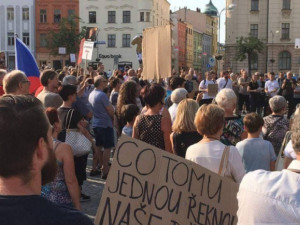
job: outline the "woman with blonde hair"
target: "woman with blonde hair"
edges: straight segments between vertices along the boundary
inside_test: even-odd
[[[173,131],[170,136],[173,152],[179,156],[184,158],[187,148],[192,145],[198,142],[202,139],[202,136],[198,133],[196,128],[194,124],[194,119],[197,111],[200,105],[194,100],[190,99],[183,99],[178,105],[176,116],[172,127]]]
[[[221,176],[229,177],[237,183],[240,183],[245,173],[241,157],[236,147],[232,146],[227,146],[220,141],[221,136],[223,132],[224,122],[225,122],[224,111],[221,107],[213,104],[208,105],[202,105],[198,111],[195,118],[195,125],[199,133],[203,135],[203,139],[199,142],[191,146],[187,149],[185,158],[192,161],[213,172],[217,173]]]

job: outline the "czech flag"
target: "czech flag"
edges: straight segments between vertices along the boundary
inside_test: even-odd
[[[23,71],[31,82],[30,87],[30,93],[34,93],[41,85],[39,77],[40,77],[40,72],[34,57],[26,45],[18,38],[16,38],[15,45],[15,52],[16,56],[15,59],[16,69]]]

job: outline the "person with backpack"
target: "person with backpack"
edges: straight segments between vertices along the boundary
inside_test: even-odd
[[[203,92],[203,97],[201,101],[199,103],[200,106],[204,104],[211,104],[213,100],[214,96],[209,96],[208,93],[208,85],[211,84],[216,84],[216,80],[215,82],[212,78],[212,73],[210,72],[206,72],[205,75],[205,79],[200,82],[199,89],[200,92]]]
[[[219,91],[225,88],[229,88],[232,89],[232,82],[230,78],[229,72],[228,71],[224,71],[223,73],[223,77],[221,77],[217,80],[218,86],[218,91]]]

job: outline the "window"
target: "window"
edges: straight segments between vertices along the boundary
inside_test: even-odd
[[[289,39],[290,35],[289,37],[290,25],[289,23],[283,23],[282,26],[282,39]]]
[[[7,8],[7,19],[10,20],[14,20],[14,8]]]
[[[47,34],[40,34],[40,47],[47,47]]]
[[[258,38],[258,24],[251,24],[250,27],[250,34],[253,38],[254,37]]]
[[[250,64],[252,71],[253,69],[256,70],[258,69],[258,55],[255,53],[254,53],[251,58],[251,66]]]
[[[122,43],[122,47],[130,47],[130,43],[131,35],[129,34],[123,34]]]
[[[140,21],[143,22],[145,21],[144,14],[144,12],[140,12]]]
[[[130,23],[131,21],[131,12],[129,11],[123,11],[123,23]]]
[[[23,33],[23,43],[27,45],[28,47],[30,44],[29,33]]]
[[[54,23],[59,23],[61,20],[61,11],[59,9],[55,9],[54,12]]]
[[[69,9],[68,12],[68,17],[76,16],[75,15],[75,10],[73,9]]]
[[[46,9],[41,9],[40,12],[40,23],[47,23],[47,13]]]
[[[8,46],[14,46],[14,33],[8,33]]]
[[[291,55],[288,51],[284,51],[279,53],[279,69],[282,70],[290,70],[291,68]]]
[[[116,35],[115,34],[112,34],[108,35],[108,47],[116,47]]]
[[[114,11],[108,11],[108,23],[116,23],[116,12]]]
[[[90,11],[89,14],[89,23],[96,23],[96,11]]]
[[[258,11],[259,9],[259,0],[251,0],[251,11]]]
[[[146,12],[146,22],[150,22],[150,12]]]
[[[29,20],[29,8],[23,8],[22,10],[22,14],[23,20]]]
[[[286,10],[290,10],[290,0],[283,0],[283,5],[282,9]]]

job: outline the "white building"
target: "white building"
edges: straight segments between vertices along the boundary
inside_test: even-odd
[[[97,41],[105,41],[105,44],[101,45],[99,44],[94,50],[93,61],[95,61],[98,57],[104,65],[106,70],[110,69],[112,70],[117,63],[121,68],[123,64],[131,66],[135,69],[139,67],[139,64],[136,52],[136,46],[131,45],[131,42],[135,36],[142,35],[144,29],[150,27],[170,24],[170,5],[167,0],[116,0],[112,1],[106,0],[80,0],[79,7],[79,16],[82,20],[80,27],[86,26],[89,27],[97,27]],[[118,59],[116,62],[116,55]]]
[[[30,48],[34,55],[35,43],[35,29],[34,25],[35,17],[34,0],[1,0],[0,3],[0,51],[5,52],[6,60],[6,64],[9,69],[15,69],[14,36],[16,33],[20,39]]]

